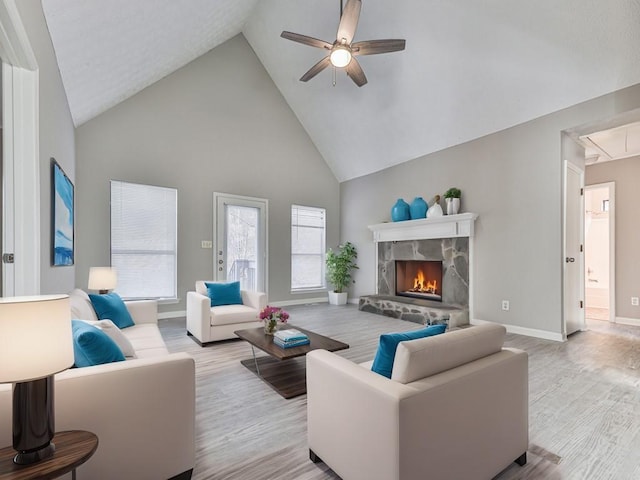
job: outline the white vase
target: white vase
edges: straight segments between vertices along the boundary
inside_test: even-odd
[[[347,296],[348,296],[347,292],[338,293],[333,291],[329,291],[328,293],[329,297],[329,303],[332,305],[345,305],[347,302]]]
[[[460,206],[460,198],[446,198],[446,211],[447,215],[453,215],[458,214]]]
[[[443,216],[443,212],[442,208],[439,203],[436,203],[431,206],[428,209],[426,214],[427,218],[434,218]]]

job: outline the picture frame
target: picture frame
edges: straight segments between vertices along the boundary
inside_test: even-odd
[[[74,186],[62,168],[54,158],[51,158],[52,194],[52,257],[51,261],[53,266],[70,266],[74,265],[74,238],[75,234],[74,221]]]

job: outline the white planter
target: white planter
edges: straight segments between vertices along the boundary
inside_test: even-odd
[[[446,211],[447,215],[453,215],[458,214],[460,206],[460,198],[446,198]]]
[[[332,305],[345,305],[347,302],[347,296],[348,296],[347,292],[338,293],[331,291],[328,292],[329,298],[329,303]]]

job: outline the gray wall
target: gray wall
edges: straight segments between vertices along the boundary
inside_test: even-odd
[[[89,267],[110,264],[109,210],[109,181],[113,179],[178,188],[178,294],[182,303],[162,307],[163,312],[184,310],[186,291],[194,289],[194,281],[201,279],[211,279],[213,274],[213,250],[201,248],[201,240],[212,240],[212,213],[213,191],[267,198],[269,203],[269,301],[284,301],[325,295],[290,295],[290,208],[293,203],[327,208],[327,246],[336,245],[339,240],[339,184],[262,66],[243,36],[239,35],[110,110],[76,129],[77,169],[78,267],[77,286],[86,289]]]
[[[590,185],[608,182],[615,182],[615,249],[616,259],[615,263],[616,317],[640,319],[640,307],[631,305],[630,297],[640,295],[640,236],[638,206],[640,202],[640,194],[638,187],[640,180],[640,156],[626,159],[587,166],[585,174],[585,184]]]
[[[75,158],[74,127],[52,44],[44,17],[40,0],[24,0],[16,3],[37,61],[39,72],[39,142],[40,164],[40,207],[41,293],[66,293],[73,289],[75,284],[75,266],[58,267],[51,267],[52,230],[51,221],[51,157],[56,159],[70,179],[75,183]],[[76,207],[79,202],[76,196]]]
[[[640,107],[640,84],[607,96],[601,97],[497,133],[425,156],[385,170],[341,184],[341,240],[354,242],[360,251],[352,295],[372,294],[375,290],[375,266],[374,243],[367,225],[389,221],[391,207],[400,196],[409,202],[417,195],[428,199],[454,185],[462,189],[462,211],[479,213],[474,244],[473,287],[474,318],[558,334],[562,333],[562,204],[561,131]],[[502,299],[510,301],[510,311],[501,311]]]

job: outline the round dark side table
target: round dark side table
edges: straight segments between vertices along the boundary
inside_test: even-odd
[[[57,478],[72,471],[72,479],[76,480],[76,468],[86,462],[96,451],[98,444],[98,439],[96,435],[90,432],[77,430],[57,432],[52,440],[55,445],[55,453],[51,457],[36,463],[28,465],[17,465],[12,462],[16,452],[12,447],[7,447],[0,450],[0,480],[25,480],[38,479],[47,480]]]

